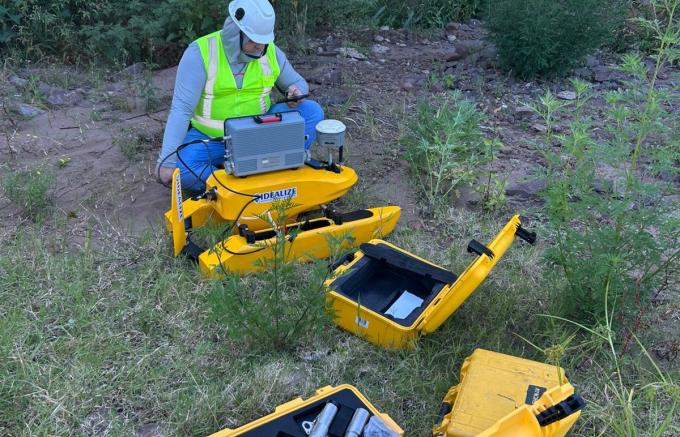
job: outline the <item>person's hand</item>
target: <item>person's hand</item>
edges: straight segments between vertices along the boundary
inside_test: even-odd
[[[167,185],[171,182],[174,171],[174,168],[168,167],[160,167],[158,173],[159,180],[162,184]]]
[[[298,96],[303,94],[299,88],[295,85],[292,85],[288,88],[287,93],[287,97]],[[302,100],[286,102],[289,108],[293,108],[297,107],[300,102],[304,101],[304,99],[300,99]]]

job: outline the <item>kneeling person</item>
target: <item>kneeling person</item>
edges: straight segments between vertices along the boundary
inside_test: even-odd
[[[158,173],[160,181],[165,184],[170,182],[174,168],[180,168],[182,186],[190,192],[199,192],[205,189],[205,182],[210,175],[224,164],[224,146],[222,142],[213,142],[192,144],[175,153],[180,144],[224,135],[223,121],[229,118],[279,112],[295,108],[305,120],[306,148],[310,146],[316,137],[315,125],[324,118],[323,110],[315,101],[303,100],[271,105],[270,92],[275,86],[289,97],[308,94],[308,84],[294,69],[282,51],[273,44],[274,34],[275,13],[268,0],[234,0],[228,5],[229,13],[222,30],[204,36],[191,43],[182,56],[178,67],[172,103],[164,133],[162,147],[158,161]]]

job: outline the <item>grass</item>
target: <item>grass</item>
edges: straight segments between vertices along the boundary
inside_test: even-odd
[[[330,325],[304,345],[290,352],[256,351],[229,337],[224,324],[213,319],[207,298],[211,284],[199,276],[194,265],[168,256],[167,235],[146,234],[133,243],[110,241],[87,243],[77,250],[67,246],[67,229],[56,228],[48,238],[37,230],[23,229],[0,256],[0,366],[0,431],[7,435],[55,435],[90,434],[97,426],[109,429],[111,435],[129,435],[146,424],[159,424],[171,435],[205,435],[225,427],[237,427],[272,411],[275,406],[299,396],[306,397],[322,386],[350,383],[358,387],[377,408],[390,414],[410,435],[428,435],[445,392],[456,383],[461,362],[476,346],[544,361],[544,357],[515,334],[546,346],[575,331],[574,327],[538,316],[549,311],[552,292],[543,280],[542,248],[516,243],[489,278],[437,333],[422,339],[415,350],[394,352],[379,349]],[[441,223],[445,232],[435,240],[430,234],[403,229],[390,238],[407,249],[459,272],[472,258],[464,252],[468,239],[489,240],[507,217],[476,213],[456,215]],[[609,376],[602,349],[588,355],[581,351],[563,362],[569,376],[590,403],[573,435],[592,436],[618,408],[609,402],[606,386]],[[667,396],[660,392],[652,402],[647,394],[634,400],[641,405],[637,413],[648,430],[658,425]],[[647,362],[629,353],[621,372],[642,385],[649,377]]]
[[[39,221],[48,214],[53,203],[53,196],[52,189],[55,177],[51,169],[42,167],[31,168],[31,169],[13,171],[1,178],[2,188],[3,192],[11,202],[22,209],[24,213],[34,220]]]
[[[150,150],[158,150],[162,141],[162,131],[154,131],[140,130],[136,128],[123,128],[118,135],[113,138],[113,144],[118,146],[123,154],[128,160],[132,161],[136,159],[144,153]]]

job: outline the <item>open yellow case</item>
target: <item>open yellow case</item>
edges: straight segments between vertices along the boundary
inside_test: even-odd
[[[357,409],[361,408],[367,411],[371,417],[375,416],[390,430],[400,436],[404,436],[404,431],[387,414],[381,413],[353,386],[344,384],[336,387],[327,386],[318,390],[315,395],[306,400],[298,398],[277,407],[273,413],[252,422],[236,429],[225,429],[209,436],[211,437],[308,437],[303,426],[307,423],[311,423],[322,411],[327,404],[331,402],[338,408],[331,422],[327,435],[331,437],[343,437]]]
[[[453,273],[387,242],[375,239],[361,245],[358,251],[350,254],[335,264],[332,277],[326,281],[328,302],[335,314],[335,323],[344,329],[382,347],[396,349],[412,346],[419,336],[434,332],[449,318],[483,281],[518,236],[533,245],[537,235],[522,228],[519,216],[515,215],[487,246],[472,239],[467,251],[478,255],[459,277]]]

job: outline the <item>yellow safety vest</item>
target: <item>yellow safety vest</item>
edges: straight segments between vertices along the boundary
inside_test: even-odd
[[[224,51],[220,31],[201,37],[195,41],[199,47],[206,73],[206,83],[191,121],[193,127],[210,137],[224,136],[224,120],[229,118],[267,113],[271,105],[270,94],[280,73],[274,44],[269,44],[265,55],[247,64],[241,88],[237,88],[235,79]]]

